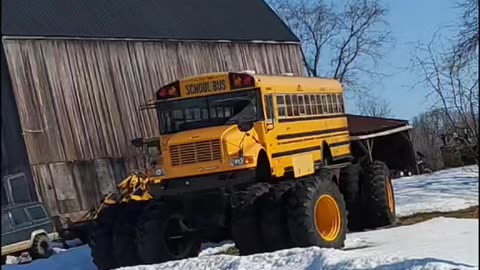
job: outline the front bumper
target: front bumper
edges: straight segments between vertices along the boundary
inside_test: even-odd
[[[163,196],[180,195],[184,193],[188,193],[211,190],[215,189],[228,188],[229,186],[233,186],[255,182],[255,169],[242,169],[244,170],[239,170],[228,172],[217,173],[205,175],[190,177],[167,179],[163,179],[159,184],[151,184],[149,187],[149,192],[153,197],[158,198]]]

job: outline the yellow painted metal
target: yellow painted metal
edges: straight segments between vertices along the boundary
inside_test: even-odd
[[[331,242],[336,240],[340,234],[342,224],[342,220],[340,212],[338,205],[336,201],[332,196],[328,195],[322,195],[317,201],[315,205],[314,213],[315,217],[315,224],[317,231],[322,238],[326,241]]]
[[[314,164],[313,155],[311,154],[304,154],[302,155],[297,155],[293,157],[292,156],[292,161],[294,170],[294,174],[295,178],[299,178],[306,175],[310,175],[314,173]]]
[[[386,177],[385,182],[386,193],[387,195],[387,199],[389,210],[391,213],[395,213],[395,207],[394,196],[393,187],[391,181],[392,180],[388,177]]]
[[[322,151],[323,145],[331,145],[330,150],[333,158],[346,156],[351,154],[349,143],[350,139],[346,115],[342,112],[332,113],[313,113],[293,116],[279,115],[277,97],[295,95],[304,99],[314,100],[321,95],[334,95],[343,99],[343,91],[342,86],[338,81],[331,79],[288,76],[257,75],[253,74],[254,82],[260,93],[264,112],[266,112],[265,96],[272,95],[274,110],[274,122],[268,122],[264,120],[256,122],[247,137],[234,125],[219,126],[185,131],[180,133],[162,135],[160,139],[163,160],[162,169],[165,173],[164,180],[249,169],[257,167],[256,160],[260,151],[266,151],[271,166],[272,176],[282,178],[287,170],[294,169],[295,177],[300,177],[313,172],[313,162],[320,162],[323,158]],[[250,90],[246,89],[230,90],[229,72],[197,75],[179,80],[181,96],[171,100],[181,100],[187,98],[215,95]],[[241,142],[243,146],[243,155],[255,157],[255,162],[237,166],[230,166],[230,160],[238,156]],[[187,94],[189,87],[197,88],[201,84],[208,85],[208,89],[218,89],[214,91],[197,91]],[[201,153],[202,160],[197,162],[193,153]],[[305,157],[298,156],[306,154],[312,158],[307,162]],[[322,99],[321,106],[327,106]],[[150,183],[158,183],[160,180],[154,180]],[[182,163],[183,157],[189,162]],[[190,162],[189,157],[196,161]],[[263,119],[268,119],[266,113]]]

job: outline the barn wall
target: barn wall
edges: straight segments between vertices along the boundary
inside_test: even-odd
[[[1,121],[1,173],[2,205],[9,203],[16,203],[28,201],[38,200],[33,179],[28,160],[27,153],[21,130],[19,117],[15,101],[3,46],[1,46]],[[9,187],[9,175],[24,174],[25,180],[22,184],[14,185],[18,189],[12,190]]]
[[[87,209],[92,199],[96,204],[101,196],[108,193],[127,171],[141,166],[138,153],[130,144],[131,139],[141,136],[148,137],[159,135],[155,112],[139,112],[137,108],[153,97],[156,89],[165,84],[179,78],[207,72],[253,69],[260,73],[271,74],[287,72],[302,74],[303,70],[299,46],[292,44],[272,44],[192,43],[123,41],[3,40],[27,149],[36,184],[42,197],[53,213],[70,213]]]

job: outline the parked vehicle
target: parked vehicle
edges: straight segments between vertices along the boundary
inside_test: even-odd
[[[2,237],[1,241],[2,245],[1,254],[3,263],[7,255],[16,255],[28,251],[33,259],[38,258],[46,258],[53,254],[50,243],[58,238],[58,234],[51,219],[49,214],[40,202],[33,202],[7,206],[2,208]]]
[[[232,239],[242,255],[299,247],[317,246],[327,248],[343,248],[348,225],[351,230],[369,229],[393,224],[395,217],[395,204],[390,172],[385,163],[362,157],[356,163],[351,152],[349,131],[343,100],[343,90],[340,83],[330,79],[278,76],[256,75],[252,72],[201,74],[202,75],[177,80],[159,89],[154,98],[143,108],[155,110],[159,121],[159,157],[147,161],[145,171],[134,171],[118,185],[117,189],[106,197],[98,210],[91,227],[90,245],[94,264],[102,270],[141,264],[150,264],[187,258],[198,254],[202,242],[219,242]],[[131,143],[138,147],[144,145],[145,140],[139,139]]]

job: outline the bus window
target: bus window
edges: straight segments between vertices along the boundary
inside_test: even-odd
[[[202,111],[202,119],[208,119],[209,117],[209,112],[207,108],[203,108]]]
[[[264,95],[264,100],[265,104],[266,112],[267,119],[266,120],[267,124],[273,124],[274,120],[274,115],[273,100],[273,96],[271,95],[266,95],[265,97]]]
[[[276,97],[277,103],[278,117],[280,118],[284,118],[286,116],[285,103],[285,97],[283,96],[278,96]]]
[[[332,105],[333,111],[331,112],[336,113],[340,112],[338,110],[336,95],[332,95]]]
[[[317,109],[315,98],[314,94],[309,96],[310,100],[311,107],[312,113],[313,115],[317,115],[318,114]]]
[[[321,95],[322,105],[322,107],[323,113],[328,114],[328,110],[327,106],[326,95]]]
[[[298,98],[298,103],[300,115],[305,115],[305,104],[304,97],[303,95],[299,95]]]
[[[298,103],[297,95],[292,95],[293,107],[293,112],[294,116],[299,116]]]
[[[321,96],[319,95],[315,95],[316,99],[316,103],[318,112],[319,114],[323,114],[323,109],[322,105]]]
[[[327,107],[328,113],[333,113],[332,98],[332,97],[329,93],[326,98],[327,98]]]
[[[288,116],[292,116],[294,115],[293,112],[293,104],[292,99],[290,95],[287,95],[285,96],[286,100],[287,114]]]
[[[346,112],[345,111],[343,100],[342,95],[337,95],[337,99],[339,108],[339,111],[342,113]]]
[[[306,95],[304,96],[305,104],[305,110],[307,115],[312,115],[311,107],[310,104],[310,100],[308,95]]]

